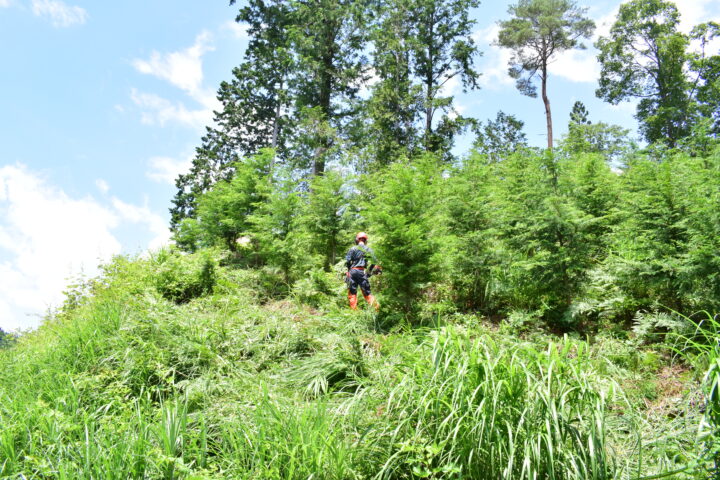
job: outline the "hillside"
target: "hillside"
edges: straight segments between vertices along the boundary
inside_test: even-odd
[[[335,273],[317,274],[314,283],[335,286],[327,293],[315,288],[311,307],[297,296],[278,299],[261,271],[239,268],[227,254],[205,250],[191,255],[162,251],[146,259],[119,257],[105,267],[102,277],[71,288],[65,305],[34,332],[22,336],[14,347],[0,351],[0,471],[2,478],[161,478],[210,479],[233,478],[280,479],[444,478],[515,479],[704,478],[705,461],[697,461],[710,443],[697,436],[705,404],[701,383],[703,372],[672,354],[670,338],[648,344],[640,332],[625,338],[603,332],[588,338],[547,334],[519,315],[492,322],[478,314],[437,314],[424,321],[388,323],[372,311],[346,311],[342,285]]]

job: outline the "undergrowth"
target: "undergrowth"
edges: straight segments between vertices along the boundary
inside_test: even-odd
[[[329,294],[314,299],[312,308],[296,300],[277,300],[257,289],[256,272],[224,268],[204,252],[201,257],[118,259],[36,331],[21,336],[13,347],[0,350],[0,478],[318,479],[589,479],[704,478],[717,461],[718,395],[717,331],[703,329],[678,350],[689,355],[684,363],[673,363],[671,349],[659,344],[642,345],[639,339],[555,337],[527,328],[520,335],[515,318],[499,325],[473,315],[438,315],[428,328],[387,327],[372,311],[348,312]],[[172,276],[172,270],[198,273]],[[695,388],[704,381],[705,395]]]

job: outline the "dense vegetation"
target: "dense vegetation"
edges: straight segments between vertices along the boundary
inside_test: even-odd
[[[613,170],[601,153],[537,152],[525,147],[493,163],[486,155],[471,154],[456,166],[445,164],[432,155],[397,162],[380,171],[360,176],[341,175],[332,171],[307,183],[280,174],[266,175],[272,152],[264,152],[237,166],[238,176],[206,193],[199,201],[197,218],[184,221],[178,235],[184,245],[226,247],[237,262],[256,267],[281,295],[294,291],[312,304],[312,298],[329,290],[319,274],[334,270],[340,273],[353,228],[367,230],[387,274],[382,280],[383,318],[394,324],[401,318],[419,322],[433,312],[480,312],[491,317],[521,311],[563,331],[593,332],[608,328],[623,330],[639,313],[676,311],[686,314],[720,310],[720,212],[720,155],[696,156],[683,152],[633,152],[623,157],[624,165]]]
[[[116,258],[98,279],[74,287],[66,305],[35,332],[22,336],[15,347],[0,352],[3,375],[0,379],[0,474],[5,478],[329,478],[419,478],[588,479],[635,478],[680,470],[692,478],[711,465],[718,411],[717,335],[708,324],[695,331],[690,320],[665,319],[691,328],[688,336],[668,339],[666,343],[642,346],[654,333],[639,326],[632,340],[602,333],[591,342],[575,336],[552,337],[536,329],[536,319],[517,312],[501,323],[490,323],[480,315],[458,314],[438,316],[424,328],[401,325],[390,331],[380,331],[375,313],[350,313],[343,304],[340,285],[324,299],[321,311],[302,304],[296,299],[271,300],[272,285],[264,282],[262,271],[220,265],[232,260],[225,254],[204,252],[182,257],[163,251],[147,259]],[[665,365],[673,347],[701,367],[695,373],[682,364]],[[325,274],[325,281],[333,283],[335,274]]]
[[[539,79],[548,127],[548,149],[529,147],[521,120],[500,111],[492,121],[460,116],[443,86],[454,78],[470,91],[478,86],[470,9],[480,5],[474,0],[323,0],[303,2],[248,0],[236,17],[249,25],[250,43],[243,62],[217,92],[223,106],[199,147],[190,172],[178,178],[171,223],[175,246],[141,258],[116,257],[98,278],[69,287],[66,301],[37,331],[19,336],[0,334],[0,474],[3,478],[566,479],[717,478],[720,461],[720,355],[716,312],[720,312],[720,156],[718,113],[720,58],[707,49],[720,30],[712,21],[681,34],[676,6],[664,0],[634,0],[622,4],[609,36],[597,42],[602,71],[598,96],[612,103],[640,97],[637,115],[645,143],[641,148],[622,127],[592,121],[581,101],[574,106],[565,136],[554,141],[546,67],[556,53],[577,47],[593,32],[593,23],[573,1],[519,0],[501,26],[499,43],[514,50],[510,68],[521,92],[534,97]],[[385,273],[372,281],[381,309],[351,312],[345,305],[344,256],[358,230],[367,231]],[[472,152],[453,155],[454,138],[466,130],[476,134]]]

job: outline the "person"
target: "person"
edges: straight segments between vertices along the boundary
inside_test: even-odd
[[[357,310],[357,291],[359,286],[366,301],[366,302],[377,310],[379,310],[379,304],[372,294],[369,281],[369,276],[375,271],[376,267],[379,268],[374,253],[371,248],[367,246],[368,238],[366,232],[359,232],[356,236],[355,241],[356,245],[349,249],[346,256],[348,295],[349,304],[351,309]]]

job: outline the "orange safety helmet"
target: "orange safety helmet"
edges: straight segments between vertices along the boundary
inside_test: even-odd
[[[364,232],[360,232],[356,234],[355,240],[356,244],[362,242],[360,241],[364,241],[366,244],[368,240],[368,235]]]

